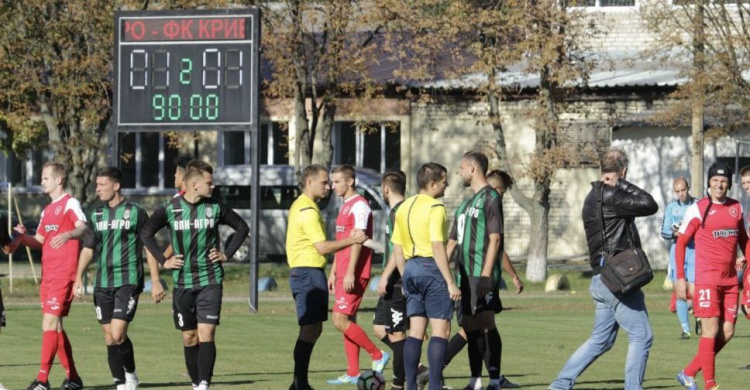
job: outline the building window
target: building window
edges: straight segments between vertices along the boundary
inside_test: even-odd
[[[635,7],[636,3],[636,0],[579,0],[577,3],[578,6],[589,7]]]
[[[288,164],[288,146],[287,127],[285,123],[277,122],[261,123],[260,159],[261,164],[274,165],[283,165]],[[219,156],[219,166],[251,164],[251,156],[252,133],[249,131],[225,131],[219,133],[219,137],[218,144],[220,145]]]
[[[25,156],[20,157],[11,152],[6,156],[0,152],[0,181],[11,183],[14,187],[23,188],[39,188],[41,181],[41,174],[42,166],[48,161],[53,161],[53,154],[51,150],[45,149],[35,149],[27,151]]]
[[[390,169],[400,169],[400,124],[396,122],[368,123],[363,124],[354,122],[337,122],[334,128],[333,136],[334,156],[333,161],[335,165],[347,164],[354,166],[369,168],[382,173]]]
[[[175,188],[174,173],[175,166],[174,161],[179,154],[179,150],[170,144],[161,133],[155,132],[119,133],[119,165],[124,175],[123,188],[130,189],[170,189]]]

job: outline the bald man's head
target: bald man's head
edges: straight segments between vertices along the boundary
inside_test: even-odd
[[[687,179],[683,177],[678,177],[673,182],[673,189],[677,198],[680,202],[684,203],[688,201],[690,197],[689,192],[689,185]]]

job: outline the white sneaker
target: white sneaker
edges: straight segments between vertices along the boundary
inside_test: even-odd
[[[7,390],[7,388],[0,383],[0,390]]]
[[[197,390],[209,390],[209,386],[207,382],[206,384],[206,381],[203,381],[198,385]]]
[[[126,386],[125,384],[121,384],[116,386],[116,390],[127,390]]]
[[[140,383],[137,375],[135,371],[131,373],[125,372],[125,376],[126,380],[125,387],[126,390],[137,390]]]

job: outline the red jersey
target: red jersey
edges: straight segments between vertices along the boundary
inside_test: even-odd
[[[684,268],[685,246],[691,238],[695,238],[695,248],[696,285],[733,286],[738,285],[737,274],[735,267],[738,244],[747,254],[748,237],[744,227],[743,211],[741,205],[737,200],[728,197],[724,203],[710,203],[710,198],[703,198],[689,207],[686,211],[680,229],[680,234],[676,248],[677,278],[684,278]]]
[[[349,237],[351,233],[354,229],[363,230],[368,237],[372,237],[373,227],[372,213],[369,204],[365,198],[358,194],[344,201],[336,221],[336,239],[341,240]],[[362,279],[369,279],[371,269],[372,249],[362,246],[355,271],[355,277]],[[336,273],[337,277],[343,279],[347,271],[350,259],[350,246],[339,251],[335,254],[336,266]]]
[[[54,249],[51,246],[52,239],[60,233],[71,231],[75,229],[75,221],[86,221],[84,213],[78,200],[68,194],[64,194],[46,206],[42,213],[40,223],[37,229],[37,233],[45,238],[42,250],[42,280],[67,280],[74,281],[76,276],[80,244],[79,239],[69,239],[60,248]]]

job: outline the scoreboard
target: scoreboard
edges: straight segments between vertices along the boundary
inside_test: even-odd
[[[259,14],[256,8],[230,10],[132,11],[115,12],[115,124],[119,131],[157,130],[246,129],[257,122],[259,91]]]

